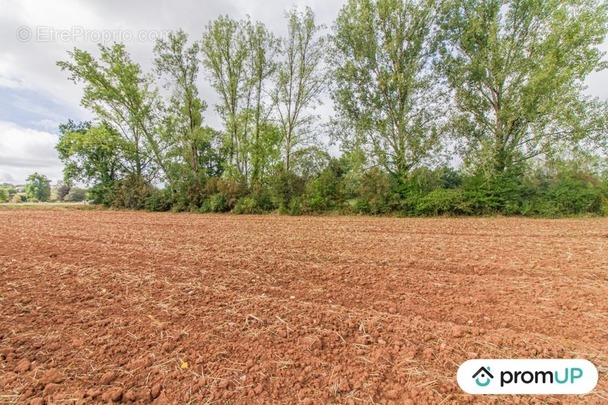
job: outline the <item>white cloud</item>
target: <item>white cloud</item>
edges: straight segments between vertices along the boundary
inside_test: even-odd
[[[51,180],[56,181],[61,179],[63,167],[55,149],[58,140],[58,136],[50,133],[21,127],[13,123],[5,121],[0,121],[0,182],[24,183],[26,178],[35,171],[45,175]]]

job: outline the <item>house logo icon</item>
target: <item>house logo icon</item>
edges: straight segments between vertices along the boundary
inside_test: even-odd
[[[482,367],[471,377],[475,379],[476,384],[481,387],[485,387],[489,385],[491,381],[494,377],[491,373],[490,371],[490,367],[489,366],[487,367]]]

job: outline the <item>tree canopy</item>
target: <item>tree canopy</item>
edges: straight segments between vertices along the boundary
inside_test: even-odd
[[[35,200],[41,202],[45,202],[49,201],[51,193],[50,181],[47,177],[36,172],[27,177],[26,183],[25,191],[26,195],[29,200]]]
[[[585,83],[590,74],[608,67],[601,48],[608,31],[608,4],[600,0],[347,0],[328,31],[309,8],[286,11],[284,36],[278,35],[258,21],[221,16],[204,25],[200,38],[192,38],[180,29],[157,41],[153,50],[154,71],[146,72],[130,56],[124,44],[100,45],[97,54],[75,49],[57,65],[84,89],[81,104],[95,115],[91,122],[63,124],[57,149],[65,167],[65,185],[82,182],[92,187],[88,197],[96,202],[123,207],[182,211],[256,213],[276,210],[293,214],[330,211],[382,214],[398,212],[404,215],[472,214],[569,215],[586,212],[601,214],[608,212],[608,101],[587,96]],[[216,113],[218,128],[211,128],[204,118]]]

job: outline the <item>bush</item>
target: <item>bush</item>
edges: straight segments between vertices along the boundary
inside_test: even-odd
[[[255,200],[257,208],[259,212],[268,212],[272,211],[276,209],[278,205],[275,205],[275,201],[269,188],[264,186],[256,186],[250,196],[252,198]]]
[[[492,215],[501,213],[507,215],[514,215],[522,213],[522,207],[525,196],[528,191],[524,183],[522,173],[512,171],[511,172],[497,173],[488,178],[481,174],[477,174],[467,179],[464,184],[464,206],[466,206],[466,213],[477,215]]]
[[[603,202],[604,196],[599,187],[595,187],[590,183],[580,178],[568,176],[559,180],[554,186],[549,189],[548,197],[557,212],[561,215],[578,215],[587,213],[603,215]]]
[[[62,182],[57,189],[57,200],[60,201],[64,201],[64,200],[67,196],[71,190],[70,186]]]
[[[90,188],[89,193],[89,199],[91,203],[96,204],[102,204],[107,207],[112,206],[114,199],[116,189],[114,183],[108,183],[104,184],[100,183],[101,184],[96,184]]]
[[[302,197],[296,197],[292,198],[289,204],[287,211],[288,214],[294,216],[298,216],[303,214],[303,206]]]
[[[437,189],[432,191],[418,200],[416,206],[416,214],[426,216],[451,215],[459,215],[466,212],[462,192],[456,189]]]
[[[220,179],[217,183],[217,187],[218,193],[221,193],[226,199],[226,203],[230,209],[233,207],[238,199],[245,194],[245,189],[244,185],[240,183],[235,179]]]
[[[145,203],[152,193],[154,189],[142,179],[135,176],[129,176],[126,178],[115,183],[115,190],[112,202],[112,206],[118,208],[122,208],[139,210],[145,208]]]
[[[63,200],[67,202],[82,202],[86,200],[86,190],[79,188],[71,188],[69,192],[64,198]]]
[[[608,195],[599,180],[588,173],[561,173],[556,178],[541,173],[532,178],[530,189],[534,191],[525,197],[521,214],[529,216],[546,217],[559,217],[586,214],[605,215],[605,200]]]
[[[355,202],[353,209],[355,212],[360,213],[376,215],[389,213],[397,209],[399,205],[399,196],[397,183],[393,177],[388,174],[383,172],[376,168],[373,168],[362,176],[361,183],[358,192],[360,198]]]
[[[23,203],[27,202],[27,197],[26,195],[22,193],[18,193],[13,196],[11,200],[11,203]]]
[[[8,192],[4,189],[0,189],[0,203],[3,203],[8,201],[9,196]]]
[[[172,205],[173,211],[179,212],[184,211],[188,211],[193,208],[197,209],[202,206],[204,200],[210,196],[206,192],[206,178],[202,174],[197,176],[188,171],[179,176],[177,181],[174,181],[171,185],[174,189],[172,196]]]
[[[228,199],[223,193],[217,193],[212,195],[209,199],[205,200],[199,210],[200,213],[218,213],[227,212],[231,210],[228,204]]]
[[[338,161],[332,160],[327,168],[316,178],[307,184],[304,205],[309,210],[316,213],[335,210],[341,207],[345,200],[341,179],[342,172]]]
[[[162,189],[155,189],[148,197],[145,202],[145,206],[146,210],[154,212],[162,212],[169,211],[172,206],[172,193],[170,189],[166,188]]]
[[[305,192],[305,182],[303,178],[289,171],[289,172],[281,168],[271,177],[269,185],[269,190],[272,200],[274,206],[279,208],[282,211],[288,211],[291,202],[294,198],[299,197]]]
[[[261,210],[258,206],[258,203],[255,198],[249,196],[247,197],[243,197],[238,200],[233,210],[234,214],[257,214],[261,212]]]

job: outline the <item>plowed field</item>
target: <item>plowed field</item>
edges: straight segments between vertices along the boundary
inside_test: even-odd
[[[563,220],[489,219],[416,219],[165,214],[101,211],[0,210],[0,403],[228,403],[251,404],[271,403],[424,404],[459,403],[608,403],[608,220],[599,219]],[[600,380],[594,392],[584,397],[494,397],[465,395],[454,379],[459,365],[469,358],[587,358],[599,368]]]

